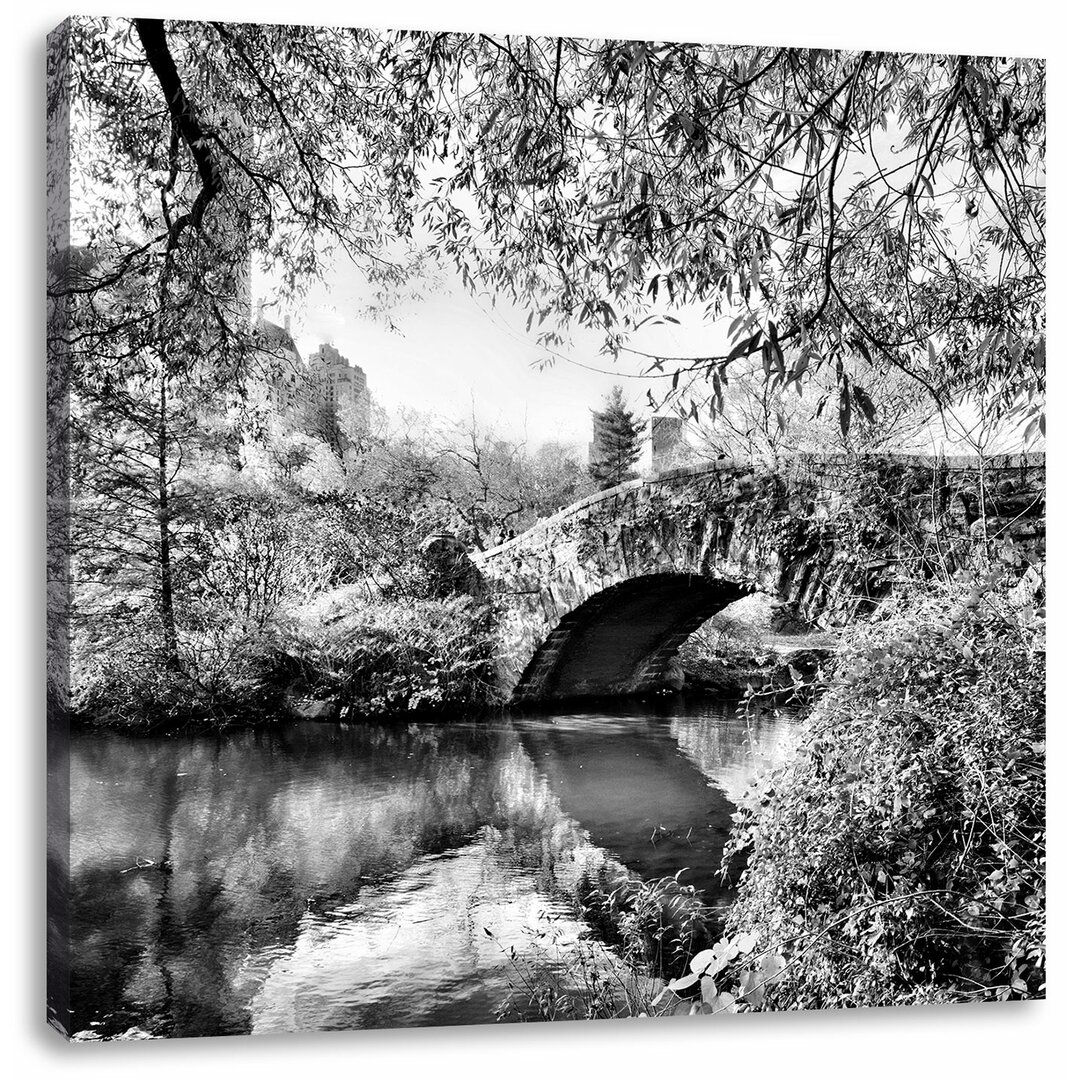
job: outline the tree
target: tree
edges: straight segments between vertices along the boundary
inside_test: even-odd
[[[714,454],[773,468],[785,457],[802,452],[847,453],[934,451],[946,435],[931,396],[894,369],[875,367],[858,358],[849,362],[848,371],[860,393],[846,425],[822,422],[821,417],[832,396],[831,379],[819,375],[801,380],[798,392],[786,393],[773,380],[761,380],[757,366],[745,361],[729,372],[723,409],[711,415],[705,406],[699,410],[700,421],[693,427],[698,439]]]
[[[851,356],[901,372],[942,404],[978,397],[994,401],[997,415],[1024,421],[1029,435],[1040,431],[1045,379],[1045,66],[1040,60],[647,42],[434,34],[398,41],[392,71],[428,115],[429,140],[416,148],[439,169],[434,193],[423,204],[425,222],[467,283],[502,290],[529,307],[541,325],[540,340],[556,356],[578,323],[604,330],[612,353],[627,352],[650,362],[648,373],[679,395],[694,381],[708,390],[710,411],[722,411],[727,370],[747,356],[756,360],[762,378],[786,389],[813,375],[831,375],[833,413],[845,427],[861,391],[846,370]],[[637,345],[636,333],[682,305],[717,320],[718,347],[706,356],[671,356]],[[475,205],[462,209],[463,190]]]
[[[50,39],[50,114],[68,136],[69,161],[50,160],[49,350],[53,372],[63,368],[65,378],[52,416],[75,452],[76,471],[61,480],[74,500],[70,528],[53,521],[49,534],[73,560],[75,608],[97,587],[98,600],[156,614],[147,626],[125,619],[170,670],[180,671],[176,562],[184,558],[183,466],[201,435],[207,413],[243,418],[248,379],[276,361],[250,331],[248,293],[253,252],[274,265],[289,286],[315,274],[332,242],[387,282],[396,280],[382,211],[393,204],[381,164],[403,158],[385,142],[399,138],[377,113],[393,96],[368,101],[367,83],[381,78],[368,36],[327,30],[182,22],[73,18]]]
[[[599,412],[594,411],[594,441],[590,452],[589,474],[601,489],[617,485],[636,476],[633,468],[641,453],[645,423],[635,419],[625,403],[621,388],[616,386],[609,395],[605,408]]]
[[[522,523],[527,527],[542,518],[550,515],[582,498],[589,491],[589,478],[579,450],[572,446],[554,441],[545,441],[527,461],[527,477],[526,498],[531,514],[531,519]]]

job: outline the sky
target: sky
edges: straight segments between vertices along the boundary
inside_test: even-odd
[[[524,441],[531,451],[550,439],[584,448],[592,435],[591,409],[600,408],[614,385],[621,385],[632,409],[640,415],[650,415],[645,392],[651,387],[658,398],[671,379],[641,378],[642,358],[625,354],[616,362],[600,352],[602,334],[582,331],[554,365],[541,370],[536,363],[547,355],[526,331],[527,312],[500,297],[495,303],[469,294],[459,281],[447,279],[392,314],[396,330],[363,314],[369,292],[359,273],[342,258],[304,300],[289,308],[267,304],[265,316],[280,325],[289,313],[291,332],[302,356],[309,357],[324,341],[332,344],[353,363],[364,369],[373,398],[392,415],[401,405],[451,420],[468,419],[474,412],[479,422],[515,442]],[[679,312],[682,323],[644,328],[635,340],[664,353],[683,355],[716,352],[726,339],[723,326],[707,323],[699,313]],[[253,279],[253,300],[256,305],[276,293],[273,278],[256,270]]]
[[[617,361],[601,352],[602,334],[581,329],[553,365],[541,368],[536,363],[549,355],[526,329],[527,311],[501,296],[494,302],[472,294],[451,274],[391,313],[395,329],[365,314],[373,297],[360,271],[342,255],[303,299],[286,308],[271,301],[281,291],[272,273],[253,271],[253,303],[266,302],[265,316],[282,325],[289,314],[290,328],[301,355],[307,358],[326,341],[365,371],[373,398],[393,417],[399,408],[409,408],[454,422],[475,415],[480,424],[531,450],[552,439],[584,449],[592,436],[592,409],[599,409],[613,386],[620,385],[632,410],[643,417],[654,413],[645,396],[650,388],[658,401],[670,386],[671,365],[666,376],[641,377],[648,361],[626,353]],[[714,323],[702,309],[670,309],[679,322],[644,327],[633,339],[634,346],[669,356],[716,355],[730,347],[725,322]],[[898,169],[891,182],[902,185],[910,169],[911,152],[898,149],[901,139],[895,131],[878,132],[874,141],[877,160],[885,169]],[[839,190],[876,171],[869,155],[851,154],[845,159]],[[956,194],[951,215],[958,216],[960,243],[966,243],[962,196]],[[939,193],[952,186],[955,177],[935,176]]]

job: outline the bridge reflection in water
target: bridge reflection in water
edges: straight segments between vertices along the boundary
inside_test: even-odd
[[[133,1026],[162,1035],[488,1022],[506,990],[505,948],[527,945],[530,927],[553,926],[569,939],[590,932],[574,899],[589,884],[635,874],[648,878],[690,867],[685,877],[718,896],[714,874],[735,798],[757,768],[780,753],[792,721],[762,718],[747,728],[727,705],[691,706],[670,702],[661,708],[540,716],[491,722],[340,727],[305,723],[215,737],[132,740],[115,734],[78,734],[72,747],[73,1029],[114,1035]]]

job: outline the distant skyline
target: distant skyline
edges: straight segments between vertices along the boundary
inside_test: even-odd
[[[553,366],[541,369],[534,363],[547,355],[526,331],[527,311],[501,298],[494,304],[469,294],[457,280],[447,279],[427,296],[404,304],[392,314],[398,333],[362,312],[367,305],[366,284],[354,267],[338,265],[293,308],[266,303],[265,313],[271,320],[283,324],[288,313],[292,335],[302,356],[308,358],[324,341],[333,344],[349,361],[363,368],[374,400],[392,415],[401,405],[452,420],[468,419],[474,409],[479,422],[514,440],[525,439],[531,450],[552,439],[584,449],[592,436],[592,409],[599,409],[614,385],[621,385],[632,410],[643,416],[653,415],[645,396],[650,387],[659,401],[671,379],[641,378],[642,358],[624,354],[617,362],[600,353],[602,334],[582,330]],[[651,327],[640,331],[640,341],[668,354],[717,352],[727,339],[722,324],[707,325],[697,312],[683,313],[692,322]],[[256,270],[253,279],[253,301],[257,305],[275,293],[274,279]]]

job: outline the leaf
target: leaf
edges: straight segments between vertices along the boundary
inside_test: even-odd
[[[676,992],[687,989],[698,983],[700,977],[696,974],[691,974],[681,978],[671,980],[666,988],[672,992]]]
[[[758,330],[738,344],[728,355],[728,360],[733,361],[743,356],[753,352],[756,348],[761,337],[761,331]]]
[[[868,393],[861,386],[855,385],[851,389],[856,403],[870,424],[876,423],[876,409]]]
[[[698,975],[710,965],[715,957],[714,951],[710,948],[697,953],[690,961],[690,971]]]
[[[772,349],[772,355],[773,363],[779,373],[784,373],[784,358],[776,325],[771,319],[768,323],[769,338]]]
[[[714,980],[707,975],[701,978],[701,994],[703,1001],[711,1005],[717,1000],[718,996],[717,988]]]
[[[716,415],[722,414],[724,406],[724,398],[720,376],[715,370],[712,375],[712,380],[714,400],[714,410]]]
[[[850,426],[850,417],[851,407],[849,385],[847,376],[845,375],[842,381],[841,386],[839,404],[839,414],[841,434],[845,438],[847,438]]]
[[[762,982],[768,983],[775,978],[785,966],[782,957],[774,953],[764,958],[761,962],[760,966]]]
[[[747,954],[751,952],[757,944],[758,938],[756,934],[751,932],[744,932],[737,938],[735,943],[739,952],[743,954]]]
[[[761,974],[756,969],[744,971],[740,979],[739,990],[741,997],[754,1008],[760,1007],[764,999],[764,988],[762,984]]]
[[[489,116],[482,127],[479,134],[481,140],[490,130],[503,109],[503,104],[499,103]]]

